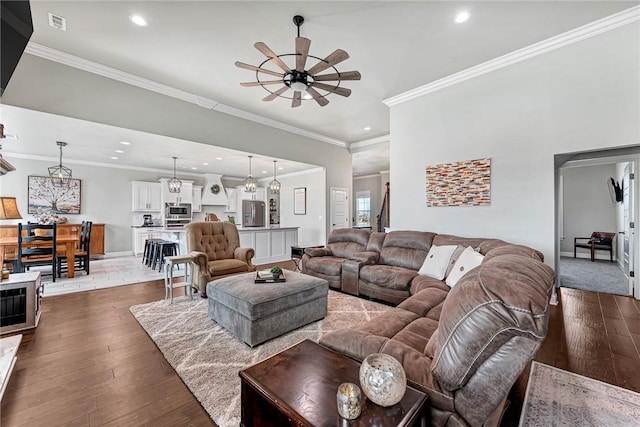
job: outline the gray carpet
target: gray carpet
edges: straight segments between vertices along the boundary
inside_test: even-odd
[[[392,307],[335,292],[329,291],[327,318],[315,322],[256,347],[252,349],[211,320],[207,313],[207,299],[180,297],[171,305],[164,301],[132,306],[130,311],[156,344],[168,361],[219,427],[236,426],[240,425],[240,380],[237,372],[305,339],[318,340],[322,333],[332,330],[355,327]]]
[[[533,361],[519,425],[523,427],[540,426],[594,427],[598,426],[623,427],[640,426],[640,394],[635,392]]]
[[[621,269],[617,263],[604,260],[597,260],[592,262],[588,259],[562,257],[560,261],[560,286],[565,287],[590,291],[621,295],[628,295],[628,281]]]

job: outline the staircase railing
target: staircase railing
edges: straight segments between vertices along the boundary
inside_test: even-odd
[[[386,188],[380,212],[377,216],[377,231],[380,232],[384,231],[384,228],[389,226],[390,220],[390,183],[388,182],[385,184]]]

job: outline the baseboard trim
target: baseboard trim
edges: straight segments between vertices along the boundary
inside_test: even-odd
[[[133,251],[122,251],[120,252],[108,252],[104,254],[101,258],[115,258],[119,257],[132,256],[134,255]]]
[[[609,258],[608,254],[596,253],[595,255],[595,259],[599,260],[603,260],[610,261],[610,256]],[[582,253],[578,252],[576,258],[583,259],[590,259],[590,254],[588,253]],[[573,258],[574,254],[571,252],[560,252],[560,256],[562,257],[566,257]],[[617,261],[614,255],[614,262],[616,262]]]

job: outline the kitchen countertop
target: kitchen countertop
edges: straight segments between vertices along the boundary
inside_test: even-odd
[[[239,232],[255,231],[276,230],[292,229],[296,229],[301,228],[296,226],[292,227],[279,226],[257,227],[242,227],[238,226],[237,228]]]

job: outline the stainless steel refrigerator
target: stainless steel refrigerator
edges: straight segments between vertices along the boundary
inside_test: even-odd
[[[247,200],[243,200],[242,205],[242,227],[265,227],[265,202],[261,201]]]

